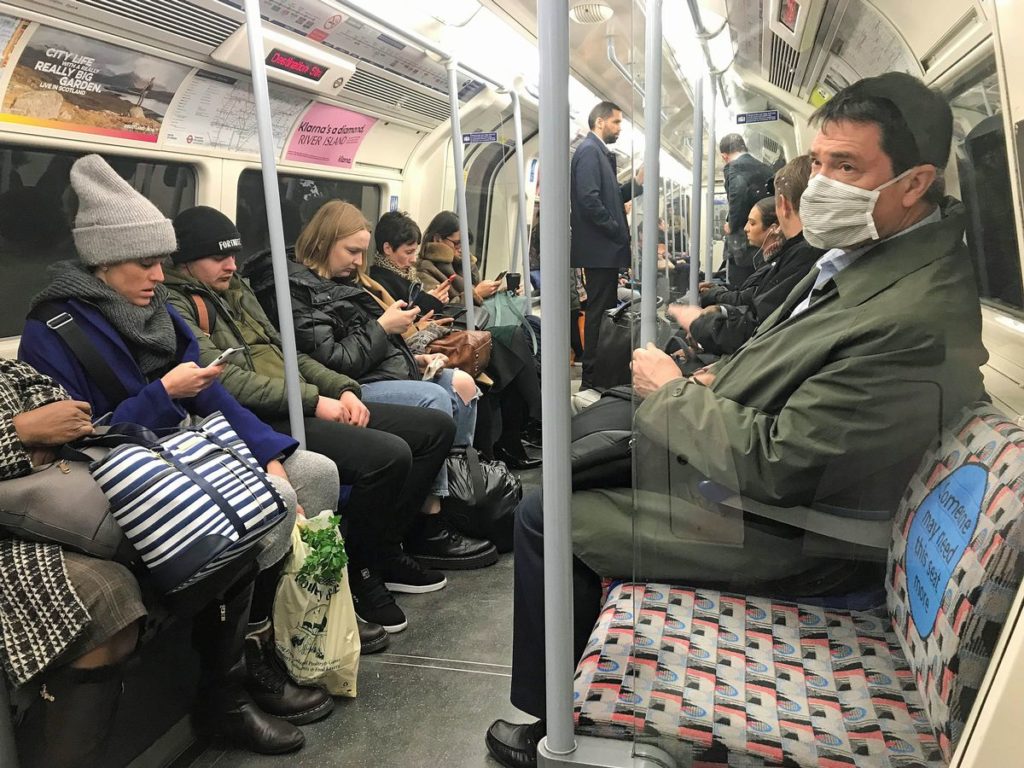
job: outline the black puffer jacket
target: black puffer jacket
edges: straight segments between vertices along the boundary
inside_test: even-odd
[[[401,336],[386,333],[376,320],[383,314],[383,310],[371,293],[358,284],[325,279],[289,258],[288,273],[297,348],[327,367],[363,383],[380,381],[419,379],[418,366]],[[268,250],[255,255],[247,261],[243,270],[264,309],[271,318],[277,317],[272,266]]]
[[[807,275],[824,251],[810,246],[801,233],[787,240],[773,261],[761,267],[745,281],[739,290],[730,290],[723,287],[714,288],[700,297],[702,306],[719,305],[724,311],[700,316],[690,325],[690,335],[708,353],[718,355],[731,354],[750,338],[759,325],[782,304],[793,288]]]

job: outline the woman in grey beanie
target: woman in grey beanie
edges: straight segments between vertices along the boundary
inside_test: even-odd
[[[196,636],[204,677],[196,723],[229,737],[240,747],[263,753],[282,753],[301,748],[305,737],[295,725],[323,718],[333,710],[333,700],[319,688],[298,686],[286,677],[273,652],[246,621],[263,627],[269,615],[299,501],[313,510],[336,509],[339,489],[337,470],[332,462],[317,454],[296,450],[297,442],[272,430],[236,401],[218,382],[223,366],[199,368],[196,338],[167,302],[162,263],[177,248],[173,226],[152,203],[135,190],[98,155],[89,155],[76,161],[69,176],[80,201],[73,234],[80,260],[54,264],[52,283],[33,299],[18,356],[60,383],[74,399],[89,402],[94,415],[108,414],[110,423],[129,422],[166,432],[191,419],[221,412],[265,468],[289,507],[289,517],[266,536],[258,560],[261,571],[254,586],[245,584],[226,607],[229,615]],[[55,318],[68,315],[104,360],[106,371],[82,363],[61,337]],[[235,668],[244,653],[248,675],[239,676]]]

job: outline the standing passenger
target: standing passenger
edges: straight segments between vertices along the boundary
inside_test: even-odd
[[[752,259],[757,247],[750,247],[744,229],[750,211],[758,201],[769,194],[767,183],[773,176],[769,167],[749,154],[744,138],[738,134],[729,134],[721,139],[719,146],[723,166],[723,175],[728,201],[728,218],[724,227],[725,235],[725,254],[728,284],[737,289],[755,270]]]
[[[601,319],[604,313],[616,305],[619,270],[630,267],[630,235],[623,204],[642,192],[643,174],[642,168],[636,175],[634,192],[633,181],[620,185],[617,180],[616,157],[607,147],[619,137],[623,117],[621,109],[612,102],[604,101],[593,108],[587,120],[591,131],[575,151],[571,161],[570,200],[571,204],[571,266],[584,269],[587,297],[581,389],[591,389],[597,354]]]

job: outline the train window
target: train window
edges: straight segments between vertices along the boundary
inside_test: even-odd
[[[77,208],[77,198],[69,182],[70,167],[83,153],[36,149],[0,144],[0,264],[4,277],[0,284],[0,338],[20,335],[31,298],[48,283],[48,267],[55,262],[76,257],[71,231]],[[158,162],[123,156],[104,156],[112,167],[158,207],[163,214],[172,219],[179,211],[196,205],[196,176],[193,167],[179,163]]]
[[[342,199],[359,207],[373,228],[379,218],[381,207],[381,188],[377,185],[342,179],[286,174],[278,174],[285,241],[287,246],[293,246],[301,230],[323,204],[331,199]],[[242,237],[244,256],[270,248],[262,174],[259,170],[244,170],[239,179],[238,187],[236,220]]]
[[[954,116],[954,145],[960,182],[960,197],[968,209],[967,240],[981,297],[991,303],[1017,311],[1024,310],[1024,285],[1013,214],[1007,202],[1012,199],[1005,131],[1001,110],[1000,89],[993,62],[989,73],[955,94],[951,99]]]

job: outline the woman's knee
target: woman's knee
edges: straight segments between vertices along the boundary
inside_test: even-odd
[[[452,378],[453,388],[460,398],[464,405],[468,405],[478,394],[478,389],[475,381],[470,375],[463,371],[459,370],[455,370]]]

